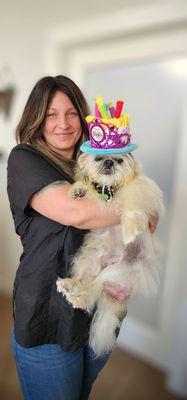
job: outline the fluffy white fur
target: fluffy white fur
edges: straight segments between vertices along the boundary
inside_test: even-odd
[[[150,233],[148,222],[150,217],[156,214],[160,217],[164,210],[161,190],[152,180],[142,175],[140,166],[130,154],[122,155],[98,156],[84,154],[79,157],[79,167],[76,174],[77,182],[72,186],[71,193],[74,197],[91,196],[95,198],[97,208],[101,203],[102,199],[98,199],[98,194],[93,188],[90,182],[96,182],[102,185],[116,186],[116,191],[111,201],[107,203],[110,212],[110,204],[115,204],[121,216],[121,224],[116,226],[93,230],[86,235],[83,245],[78,252],[72,262],[71,278],[63,279],[59,278],[57,282],[57,290],[62,293],[75,308],[81,308],[91,312],[96,308],[90,329],[90,345],[97,356],[110,351],[115,343],[116,338],[115,331],[119,327],[126,312],[126,301],[120,302],[108,294],[103,285],[104,281],[111,281],[132,290],[131,296],[140,293],[146,295],[156,294],[158,278],[157,266],[158,252],[158,246],[155,234]]]

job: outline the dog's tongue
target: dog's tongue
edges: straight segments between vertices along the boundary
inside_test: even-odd
[[[107,174],[111,174],[112,172],[111,168],[108,168],[106,167],[102,169],[102,173]]]

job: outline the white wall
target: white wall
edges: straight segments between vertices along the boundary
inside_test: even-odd
[[[15,128],[21,115],[25,101],[33,84],[43,73],[44,66],[41,49],[41,38],[38,32],[24,31],[17,24],[8,26],[6,18],[2,20],[2,15],[1,13],[0,30],[0,37],[5,39],[1,40],[0,49],[0,80],[2,71],[5,66],[9,66],[12,72],[10,77],[16,89],[10,119],[6,120],[2,112],[0,114],[0,150],[4,153],[4,157],[1,161],[0,166],[0,186],[1,190],[0,195],[0,290],[11,291],[14,275],[16,270],[21,249],[19,241],[14,232],[12,219],[9,208],[6,191],[6,165],[7,157],[11,149],[15,144]]]

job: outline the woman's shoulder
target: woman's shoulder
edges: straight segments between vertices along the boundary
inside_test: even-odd
[[[23,154],[28,153],[26,154],[32,153],[30,154],[34,153],[38,155],[38,156],[42,156],[40,154],[32,145],[28,144],[19,144],[12,148],[12,149],[9,155],[9,158],[11,158],[13,154],[14,155],[20,153],[18,154]]]
[[[30,174],[37,176],[39,174],[43,176],[48,176],[54,175],[55,179],[65,179],[69,182],[69,177],[50,159],[48,158],[37,149],[33,146],[29,144],[18,144],[12,149],[8,158],[8,165],[7,163],[8,172],[17,172],[17,174],[27,174],[27,176]]]
[[[26,144],[19,144],[12,148],[12,149],[9,155],[7,165],[8,171],[14,171],[14,168],[19,173],[19,169],[25,170],[32,169],[36,167],[39,168],[41,165],[41,168],[49,168],[49,165],[47,161],[32,145]]]
[[[8,160],[8,166],[13,165],[19,163],[29,165],[35,164],[48,167],[51,163],[49,159],[44,155],[36,148],[33,146],[29,144],[19,144],[12,148],[12,149],[9,155]],[[55,167],[54,163],[52,167]]]

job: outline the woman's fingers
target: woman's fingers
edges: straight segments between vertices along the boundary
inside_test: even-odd
[[[110,281],[105,281],[104,284],[104,286],[107,291],[111,296],[120,301],[123,301],[129,298],[132,292],[132,289],[126,288],[119,285]]]
[[[149,220],[149,228],[151,233],[153,234],[155,232],[159,218],[158,215],[153,215],[155,216],[151,216]]]

